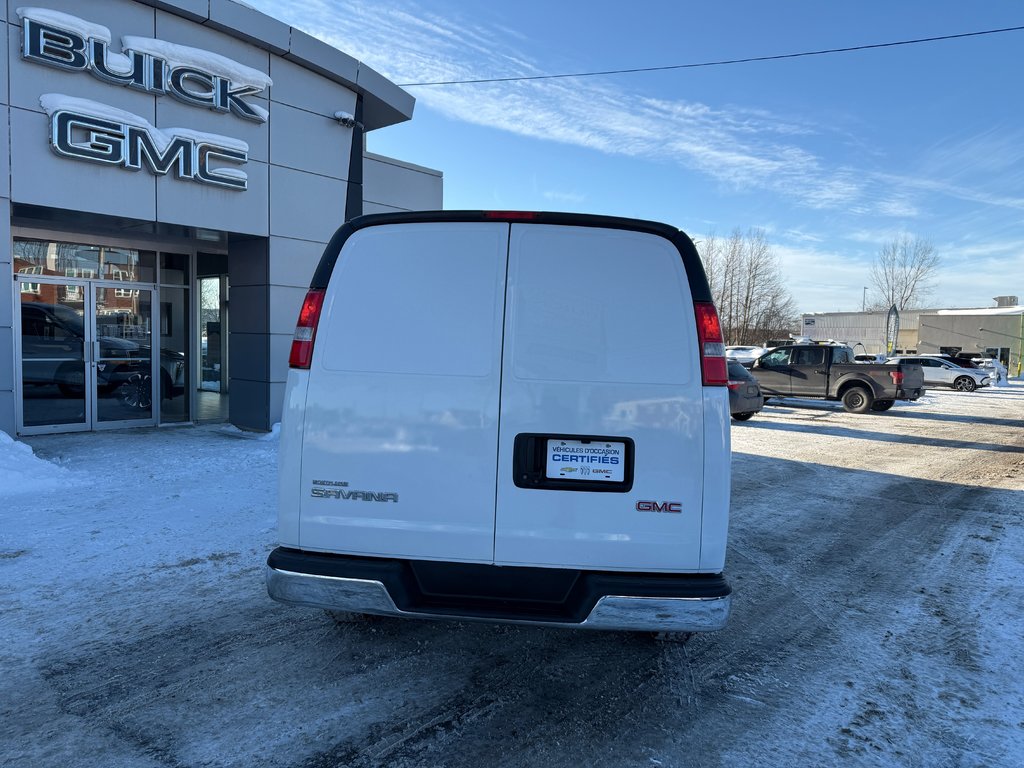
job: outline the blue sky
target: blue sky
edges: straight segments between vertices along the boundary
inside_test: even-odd
[[[765,230],[778,255],[800,311],[859,310],[872,261],[880,246],[899,232],[930,239],[943,259],[930,303],[937,306],[991,306],[994,295],[1024,295],[1024,106],[1020,81],[1024,52],[1024,31],[998,35],[792,60],[674,71],[515,83],[407,88],[418,99],[413,121],[369,134],[369,150],[444,171],[445,208],[569,210],[662,220],[682,228],[695,239],[757,226]],[[508,4],[393,0],[247,0],[252,6],[307,31],[370,65],[397,83],[528,75],[670,65],[832,48],[1024,25],[1024,3],[1008,0],[968,3],[951,0],[840,3],[824,2],[539,2],[523,0]]]

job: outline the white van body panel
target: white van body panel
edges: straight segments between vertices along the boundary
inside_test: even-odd
[[[679,251],[668,241],[653,234],[579,227],[513,224],[511,228],[501,407],[494,559],[496,564],[562,567],[603,570],[695,571],[699,569],[704,461],[703,391],[692,299]],[[632,438],[636,445],[633,486],[628,492],[517,488],[512,477],[514,439],[519,432]],[[638,500],[677,504],[679,513],[637,511]]]
[[[329,285],[315,343],[306,403],[302,459],[300,544],[303,549],[402,558],[492,563],[501,347],[508,226],[503,223],[436,223],[413,226],[378,226],[356,232],[345,245]]]
[[[298,504],[302,496],[301,475],[301,464],[304,429],[304,419],[309,371],[294,368],[289,370],[284,397],[278,457],[278,520],[279,540],[282,546],[298,547],[300,543]]]
[[[728,390],[721,387],[706,387],[703,396],[704,432],[703,439],[706,455],[715,457],[714,461],[705,461],[703,474],[704,506],[700,559],[700,572],[721,573],[725,564],[731,493],[731,420]]]

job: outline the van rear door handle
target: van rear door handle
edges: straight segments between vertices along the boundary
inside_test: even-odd
[[[819,370],[815,370],[815,373],[818,374],[826,374],[827,372],[827,370],[817,369]]]

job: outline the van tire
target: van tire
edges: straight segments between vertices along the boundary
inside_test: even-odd
[[[842,403],[845,410],[852,413],[862,414],[868,412],[872,408],[874,401],[874,396],[866,387],[860,386],[852,386],[843,393],[842,398]]]
[[[972,378],[965,376],[956,377],[953,387],[958,391],[971,392],[975,390],[977,386],[976,382]]]
[[[743,412],[741,413],[736,413],[732,414],[732,418],[738,421],[746,421],[750,419],[754,416],[755,412]]]
[[[871,407],[871,410],[878,412],[883,412],[889,410],[894,404],[895,400],[876,400]]]

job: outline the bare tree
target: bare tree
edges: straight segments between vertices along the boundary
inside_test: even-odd
[[[940,258],[929,240],[902,234],[895,237],[881,248],[870,271],[870,280],[881,298],[873,304],[873,308],[884,309],[894,305],[900,310],[921,307],[931,291],[935,273],[940,265]]]
[[[698,243],[698,250],[702,258],[727,344],[762,344],[769,338],[787,335],[793,327],[797,313],[793,300],[785,289],[779,261],[762,230],[753,229],[743,233],[738,229],[725,241],[712,234]]]

